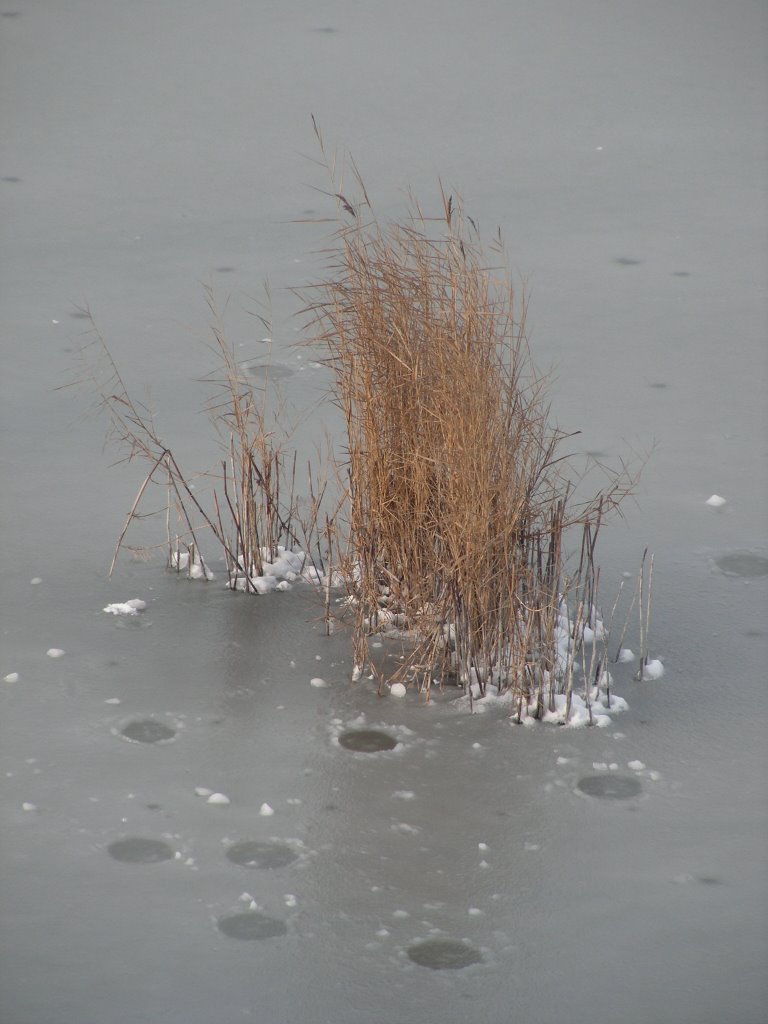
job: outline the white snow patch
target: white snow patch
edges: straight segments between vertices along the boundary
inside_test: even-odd
[[[43,582],[42,578],[38,577],[35,577],[30,580],[30,584],[33,585],[38,585],[42,583]]]
[[[12,672],[3,677],[3,681],[7,683],[14,683],[18,682],[20,677],[18,672]]]
[[[398,682],[391,685],[390,688],[390,694],[395,697],[402,697],[406,695],[406,688],[404,684]]]
[[[120,705],[122,702],[120,698],[109,698],[105,699],[104,703],[112,705]]]
[[[410,916],[409,912],[401,909],[396,909],[398,910],[393,911],[392,915],[394,918],[403,919],[409,918]]]
[[[109,604],[102,609],[106,613],[116,615],[124,615],[135,616],[141,611],[146,610],[146,602],[140,599],[135,598],[124,602],[118,602]]]
[[[65,652],[63,649],[51,648],[46,651],[47,656],[55,659],[64,656]]]
[[[654,680],[662,677],[664,673],[664,664],[658,659],[649,659],[642,667],[642,680]]]
[[[565,765],[571,763],[572,759],[562,756],[558,756],[556,760],[556,765]]]
[[[289,893],[284,895],[283,899],[286,907],[292,908],[297,906],[298,901],[296,895]]]
[[[400,832],[406,834],[418,834],[421,830],[420,828],[404,822],[393,823],[391,827],[392,831]]]
[[[22,810],[29,812],[36,811],[38,807],[34,803],[28,802],[22,802]]]
[[[478,842],[478,849],[484,851],[485,851],[489,850],[489,846],[487,843],[483,842]]]
[[[467,909],[470,916],[479,916],[483,914],[483,911],[479,908],[475,907],[471,907]]]
[[[324,688],[328,686],[327,682],[323,678],[319,677],[314,677],[310,679],[310,686],[317,688]]]
[[[638,760],[634,760],[627,763],[627,767],[634,771],[643,771],[645,768],[645,764]]]
[[[274,810],[268,803],[264,802],[261,806],[258,813],[262,816],[271,816],[275,814]]]
[[[209,804],[225,806],[230,804],[230,799],[225,794],[218,792],[214,792],[208,797],[207,802]]]
[[[727,499],[717,494],[713,494],[706,500],[705,504],[711,507],[715,508],[719,508],[727,504]]]
[[[626,663],[630,662],[634,660],[635,656],[631,649],[627,648],[622,648],[619,652],[618,661],[620,663]]]
[[[213,790],[205,787],[195,787],[194,791],[197,796],[202,797],[208,797],[213,794]]]
[[[415,792],[408,790],[399,790],[392,793],[392,797],[405,800],[411,800],[415,799]]]

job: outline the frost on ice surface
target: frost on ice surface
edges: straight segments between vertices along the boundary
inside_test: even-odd
[[[705,504],[711,507],[715,508],[719,508],[727,504],[727,499],[717,494],[713,494],[706,500]]]
[[[230,804],[230,799],[225,794],[218,792],[214,792],[208,797],[207,802],[209,804],[225,806]]]
[[[274,810],[268,803],[264,802],[261,806],[258,813],[262,816],[271,816],[275,814]]]
[[[135,616],[146,608],[146,602],[140,599],[133,598],[125,602],[118,602],[109,604],[102,609],[106,613],[116,615],[124,615]]]
[[[20,677],[18,672],[12,672],[3,677],[3,681],[7,683],[17,683]]]
[[[51,648],[46,651],[47,656],[51,658],[59,658],[65,655],[65,651],[62,649],[55,648]]]

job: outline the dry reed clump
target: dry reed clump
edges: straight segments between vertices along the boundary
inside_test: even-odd
[[[441,188],[442,217],[427,219],[414,200],[404,221],[383,226],[374,215],[362,181],[355,170],[361,200],[357,204],[334,187],[339,204],[339,223],[325,281],[301,292],[315,339],[324,345],[334,377],[334,396],[346,419],[347,451],[342,467],[348,481],[347,577],[353,618],[354,678],[367,666],[384,679],[370,655],[370,635],[395,630],[407,641],[405,659],[390,681],[415,681],[423,691],[452,677],[478,698],[491,685],[518,698],[518,716],[555,711],[557,694],[571,694],[575,658],[597,622],[595,543],[604,514],[616,508],[630,481],[618,476],[586,503],[574,504],[568,457],[560,453],[565,434],[549,424],[546,380],[534,370],[525,333],[525,303],[517,308],[510,283],[487,265],[475,224]],[[564,537],[580,530],[579,563],[569,570]],[[594,656],[585,692],[588,703],[607,659]]]
[[[300,509],[296,493],[296,458],[283,447],[284,432],[277,424],[270,426],[266,386],[260,397],[245,378],[221,327],[211,291],[207,291],[209,306],[214,316],[212,348],[219,367],[208,379],[214,392],[207,408],[222,445],[223,457],[216,470],[191,475],[182,470],[171,448],[160,437],[149,409],[131,397],[110,351],[93,323],[89,340],[80,349],[81,369],[75,384],[86,384],[96,395],[95,407],[109,418],[108,441],[122,451],[122,461],[143,460],[149,467],[123,524],[109,571],[111,575],[123,547],[139,557],[149,557],[153,548],[128,546],[126,539],[130,526],[154,514],[165,514],[168,566],[193,578],[213,579],[212,573],[201,552],[200,534],[212,535],[223,553],[230,588],[261,594],[278,587],[283,589],[304,571],[317,581],[324,578],[319,517],[323,491],[310,479],[310,501]],[[159,486],[167,493],[164,506],[145,512],[151,485]],[[200,485],[202,479],[214,484],[208,496]],[[325,534],[331,531],[331,520],[326,515]],[[312,565],[305,565],[305,547]]]

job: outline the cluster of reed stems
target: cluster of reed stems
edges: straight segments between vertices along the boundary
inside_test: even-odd
[[[487,253],[474,221],[441,185],[438,217],[427,217],[411,196],[406,218],[385,225],[376,217],[360,174],[352,164],[356,199],[348,196],[327,159],[338,209],[333,243],[325,252],[327,271],[322,281],[299,292],[313,345],[320,345],[332,374],[332,394],[346,421],[346,450],[335,462],[342,497],[331,515],[321,511],[325,488],[309,469],[309,502],[300,508],[296,493],[296,458],[285,451],[282,428],[268,425],[266,401],[244,377],[215,314],[212,345],[219,365],[209,410],[223,449],[208,502],[158,434],[149,410],[132,399],[99,332],[83,350],[88,378],[126,460],[143,459],[149,466],[118,540],[110,573],[131,525],[141,517],[150,484],[164,487],[168,562],[175,570],[207,578],[212,575],[201,554],[200,531],[212,535],[223,552],[230,588],[262,593],[264,569],[286,552],[310,555],[305,577],[321,585],[327,631],[332,631],[331,590],[340,580],[347,587],[346,613],[352,620],[353,680],[369,670],[383,684],[404,681],[429,696],[431,686],[455,681],[477,700],[491,688],[514,695],[518,716],[545,717],[565,697],[569,717],[577,665],[591,719],[591,698],[602,691],[610,699],[606,633],[599,610],[596,542],[605,517],[616,510],[634,483],[626,469],[606,477],[604,486],[583,500],[580,473],[565,444],[570,436],[551,424],[547,380],[533,365],[525,329],[526,299],[516,297],[504,264],[500,232]],[[645,582],[645,557],[632,605],[640,594],[641,676],[646,662],[652,564]],[[371,638],[382,633],[398,638],[404,652],[392,674],[373,655]]]
[[[329,516],[323,528],[319,516],[324,490],[310,472],[310,499],[300,507],[296,492],[296,455],[285,449],[284,432],[269,425],[266,387],[260,396],[245,377],[224,334],[211,291],[206,290],[209,306],[214,316],[212,347],[219,368],[208,379],[213,391],[207,410],[221,442],[222,458],[217,468],[192,475],[182,469],[173,451],[159,435],[151,410],[130,395],[119,370],[93,319],[87,340],[80,350],[80,369],[75,384],[84,384],[96,395],[95,405],[109,420],[108,441],[122,452],[121,462],[142,461],[149,466],[120,532],[109,571],[111,576],[121,549],[140,557],[150,557],[153,547],[128,545],[126,537],[132,524],[161,512],[165,517],[168,566],[193,578],[213,578],[202,552],[201,534],[212,536],[224,555],[229,587],[252,593],[262,592],[264,566],[277,560],[283,552],[306,548],[317,579],[324,580],[323,531],[330,531]],[[145,511],[153,484],[165,491],[164,505]],[[207,497],[201,480],[213,485]]]
[[[525,301],[517,302],[505,270],[490,267],[475,223],[441,187],[439,217],[429,219],[412,197],[406,219],[385,225],[376,218],[362,180],[354,169],[355,200],[337,184],[338,222],[323,281],[301,292],[314,341],[325,345],[325,360],[333,373],[333,395],[345,418],[347,447],[341,466],[347,485],[345,577],[350,591],[355,679],[368,670],[386,680],[369,646],[373,634],[396,633],[406,641],[404,658],[388,681],[412,682],[428,694],[430,686],[452,679],[480,697],[491,684],[544,711],[568,687],[586,628],[596,615],[598,576],[594,548],[603,518],[617,507],[632,483],[625,473],[616,474],[588,501],[574,501],[576,473],[563,449],[566,435],[550,424],[546,378],[535,370],[525,334]],[[579,531],[580,559],[571,567],[565,539]],[[571,635],[570,654],[563,659],[563,623]],[[500,236],[492,251],[501,254]]]

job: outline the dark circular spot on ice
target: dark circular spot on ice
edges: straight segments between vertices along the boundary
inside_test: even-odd
[[[619,265],[624,266],[632,266],[639,265],[643,262],[636,259],[625,257],[615,258],[614,262]]]
[[[736,552],[722,556],[716,560],[716,565],[726,575],[745,577],[768,576],[768,558],[745,552],[740,553]]]
[[[577,788],[584,794],[600,799],[628,799],[639,794],[642,789],[640,782],[634,777],[611,774],[584,776],[577,784]]]
[[[143,743],[155,743],[170,740],[176,735],[175,730],[158,721],[149,719],[130,722],[121,730],[121,735],[130,740]]]
[[[479,950],[461,941],[450,939],[432,939],[416,943],[406,949],[408,957],[416,964],[435,970],[451,970],[460,969],[482,961],[482,956]]]
[[[239,865],[250,868],[276,868],[285,866],[297,860],[297,854],[287,845],[275,842],[243,841],[234,844],[227,849],[226,855],[229,860]]]
[[[216,273],[232,273],[236,271],[236,268],[232,266],[221,266],[216,268]]]
[[[126,863],[154,863],[174,859],[174,851],[168,844],[160,840],[151,839],[140,837],[128,837],[124,839],[115,841],[108,846],[108,853],[113,859]]]
[[[281,936],[287,934],[287,927],[283,921],[268,916],[255,911],[236,914],[219,919],[217,924],[220,931],[229,937],[244,940],[261,940]]]
[[[376,730],[352,729],[341,733],[339,737],[339,744],[346,749],[357,752],[370,753],[394,749],[397,745],[397,740],[386,733]]]

